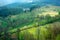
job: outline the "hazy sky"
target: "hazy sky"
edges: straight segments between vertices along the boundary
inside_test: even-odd
[[[52,1],[50,2],[54,1],[52,2],[56,1],[54,2],[59,2],[60,0],[0,0],[0,6],[1,6],[13,3],[18,2],[24,2],[22,3],[26,2],[27,3],[35,1],[42,1],[40,2],[45,1]]]
[[[33,2],[33,0],[0,0],[0,6],[6,5],[11,3],[20,2]],[[38,0],[34,0],[36,1]]]

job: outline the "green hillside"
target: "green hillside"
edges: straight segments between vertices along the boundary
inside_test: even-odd
[[[0,30],[3,30],[1,31],[0,31],[0,35],[1,35],[0,39],[3,40],[7,40],[5,39],[10,40],[15,40],[13,39],[18,40],[59,40],[60,38],[60,24],[59,26],[60,22],[60,7],[59,6],[55,6],[49,5],[48,6],[38,7],[40,8],[35,8],[35,9],[31,11],[27,11],[19,14],[13,15],[9,15],[8,17],[4,18],[0,17]],[[6,37],[5,38],[5,36],[6,36]]]

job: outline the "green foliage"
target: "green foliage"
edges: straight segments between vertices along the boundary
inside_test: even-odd
[[[39,14],[42,14],[42,12],[46,12],[47,11],[48,12],[48,11],[51,11],[52,8],[50,10],[49,7],[48,8],[46,7],[46,8],[37,8],[37,9],[35,9],[29,12],[24,12],[16,15],[10,15],[8,17],[4,18],[4,20],[0,19],[0,28],[2,28],[2,29],[0,29],[0,30],[4,30],[2,32],[0,31],[0,34],[2,34],[3,33],[5,35],[4,32],[9,32],[10,30],[11,32],[15,32],[17,30],[17,28],[23,28],[24,26],[27,26],[28,29],[28,25],[30,25],[29,27],[32,25],[32,27],[36,27],[36,29],[33,28],[33,30],[32,29],[29,29],[29,30],[24,30],[24,31],[18,32],[16,33],[18,35],[19,34],[19,39],[21,39],[21,40],[38,40],[38,38],[37,38],[39,36],[39,38],[40,40],[59,40],[59,38],[60,36],[59,35],[60,35],[60,26],[59,25],[60,25],[60,23],[53,23],[57,21],[59,22],[60,21],[60,14],[53,17],[52,17],[48,14],[44,16],[44,15],[39,15]],[[58,9],[55,10],[54,7],[52,11],[54,10],[57,11]],[[39,28],[39,31],[38,31],[38,28]],[[11,30],[14,30],[14,31],[11,31]],[[38,35],[38,32],[39,32],[39,35]],[[46,8],[48,9],[46,10]],[[48,10],[49,9],[49,10]],[[60,12],[59,12],[60,13]],[[13,14],[13,13],[12,13]],[[57,25],[56,24],[57,24]],[[58,25],[59,24],[59,25]],[[14,29],[15,29],[15,30]],[[59,34],[59,35],[58,34]],[[12,36],[12,35],[11,36]],[[16,37],[17,37],[17,36]]]
[[[60,40],[60,34],[58,34],[56,38],[56,40]]]

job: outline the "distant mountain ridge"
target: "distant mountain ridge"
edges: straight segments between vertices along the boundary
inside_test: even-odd
[[[49,2],[39,2],[41,1],[37,2],[27,3],[16,3],[10,4],[0,7],[0,16],[2,17],[6,17],[6,16],[18,14],[24,12],[23,9],[30,8],[28,9],[32,9],[30,11],[36,8],[44,6],[51,4],[51,5],[60,6],[60,4],[58,4],[51,2],[53,3]]]
[[[7,6],[0,7],[0,16],[5,16],[3,17],[10,15],[14,14],[12,15],[17,14],[23,12],[23,9],[29,8],[29,9],[33,8],[32,9],[37,7],[41,5],[37,5],[37,3],[28,3],[24,4],[16,3],[12,3],[14,4],[5,5]]]

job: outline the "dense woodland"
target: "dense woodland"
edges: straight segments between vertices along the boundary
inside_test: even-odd
[[[42,7],[38,7],[34,9],[34,7],[32,11],[32,9],[29,11],[25,11],[20,13],[16,12],[18,14],[12,15],[11,15],[4,17],[0,17],[0,40],[60,40],[60,7],[56,6],[44,6]],[[59,14],[57,15],[54,14],[55,12]],[[51,14],[49,14],[51,11],[53,13]],[[9,13],[13,14],[12,11]],[[46,15],[45,14],[47,11],[48,13]],[[55,16],[50,16],[53,14],[54,15]],[[13,10],[14,10],[14,9],[13,8]],[[14,13],[15,13],[15,12],[14,11]],[[43,13],[44,13],[44,14],[43,15]]]

